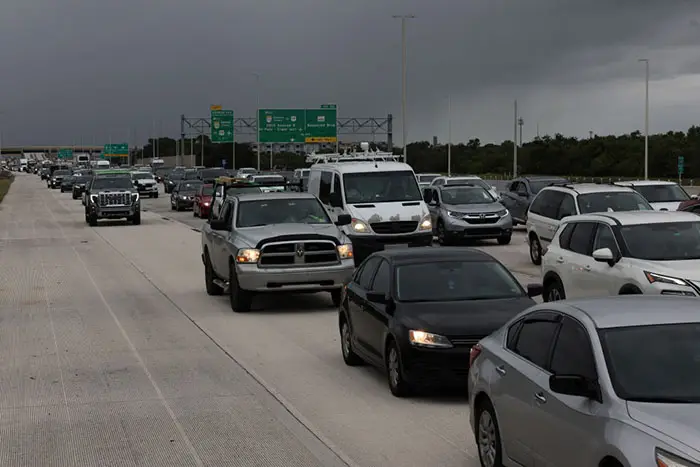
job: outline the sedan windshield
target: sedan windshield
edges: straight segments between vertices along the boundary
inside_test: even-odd
[[[214,190],[214,185],[210,185],[206,184],[208,185],[202,185],[200,188],[200,194],[203,196],[213,196]]]
[[[634,189],[647,199],[650,203],[673,202],[680,202],[690,199],[687,193],[677,184],[661,184],[659,185],[653,185],[635,186]]]
[[[441,190],[442,198],[444,204],[454,205],[469,204],[482,204],[493,203],[495,201],[488,191],[480,187],[446,187]]]
[[[526,293],[517,281],[500,263],[493,261],[454,261],[442,262],[437,262],[402,265],[397,267],[397,297],[399,301],[408,302],[429,302],[497,299],[522,297]]]
[[[662,223],[631,225],[620,226],[621,233],[627,248],[629,257],[653,261],[675,261],[700,259],[700,222],[673,222],[669,223]]]
[[[198,183],[193,181],[194,182],[187,182],[181,183],[178,187],[178,191],[181,192],[195,192],[198,190],[202,183]]]
[[[612,192],[603,192],[583,194],[579,195],[577,199],[580,214],[603,212],[638,211],[649,210],[654,210],[646,199],[637,192],[625,192],[616,191]]]
[[[217,177],[224,176],[228,174],[228,170],[221,168],[213,168],[211,169],[205,169],[200,172],[200,178],[205,179],[213,179]]]
[[[346,202],[350,204],[393,202],[420,201],[422,197],[414,173],[410,171],[393,171],[391,172],[378,172],[348,173],[343,176]]]
[[[149,173],[134,173],[136,174],[132,174],[132,179],[135,180],[153,179],[153,175]]]
[[[469,184],[488,190],[492,188],[484,181],[480,179],[476,178],[450,178],[452,179],[447,179],[445,185],[450,186],[448,185]]]
[[[239,203],[237,218],[237,227],[242,228],[278,224],[300,223],[305,224],[331,224],[330,219],[318,200],[314,199],[270,199],[268,200],[244,201]]]
[[[226,189],[226,196],[231,196],[235,194],[250,193],[262,193],[261,187],[256,186],[241,186],[237,187],[231,187]]]
[[[608,370],[615,392],[620,398],[630,401],[668,403],[700,403],[700,323],[682,323],[678,324],[651,325],[604,329],[599,332]]]
[[[111,189],[132,189],[132,182],[130,178],[131,177],[121,176],[119,177],[103,177],[95,178],[91,186],[92,191],[96,190]]]
[[[68,170],[56,170],[53,175],[56,176],[65,176],[70,175],[71,172]]]

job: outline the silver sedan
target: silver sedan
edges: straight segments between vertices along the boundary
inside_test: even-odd
[[[655,466],[690,467],[700,465],[700,315],[696,298],[634,295],[540,304],[530,308],[473,348],[470,356],[469,389],[471,420],[482,466],[650,467]]]

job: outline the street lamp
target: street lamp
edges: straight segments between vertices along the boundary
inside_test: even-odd
[[[393,15],[392,18],[401,20],[402,59],[402,128],[403,150],[403,157],[404,163],[407,163],[407,125],[406,121],[407,81],[407,59],[406,36],[406,20],[417,18],[413,15]]]
[[[523,131],[524,120],[521,116],[518,120],[520,142],[520,146],[524,145],[523,144],[523,135],[522,131]]]
[[[260,78],[261,78],[260,74],[253,72],[252,74],[256,79],[256,132],[257,154],[257,170],[260,171],[261,169],[261,159],[260,126]]]
[[[648,180],[648,155],[649,121],[649,59],[640,59],[637,61],[645,63],[645,140],[644,163],[644,176],[645,180]]]

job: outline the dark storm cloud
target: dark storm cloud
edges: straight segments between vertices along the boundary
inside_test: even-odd
[[[400,23],[390,15],[410,12],[418,17],[408,23],[410,129],[415,138],[429,138],[438,102],[450,95],[478,98],[502,88],[514,96],[541,92],[551,86],[573,86],[640,77],[639,57],[646,56],[659,62],[652,75],[658,80],[697,70],[677,56],[679,48],[699,44],[700,32],[697,3],[691,0],[526,0],[490,0],[486,2],[403,0],[275,0],[168,0],[3,0],[0,4],[0,127],[6,144],[55,143],[130,138],[140,144],[158,128],[173,136],[179,133],[179,115],[206,116],[209,104],[218,103],[235,109],[238,116],[254,115],[258,94],[263,107],[304,107],[334,101],[345,116],[400,115]],[[261,77],[257,88],[255,73]]]

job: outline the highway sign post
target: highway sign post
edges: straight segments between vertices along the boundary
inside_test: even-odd
[[[69,159],[73,159],[73,150],[71,149],[59,149],[58,154],[58,159],[64,160]]]
[[[684,173],[684,156],[680,156],[679,154],[677,164],[678,162],[678,172],[679,182],[681,181],[683,173]]]
[[[233,110],[224,110],[219,106],[210,105],[211,119],[211,139],[212,143],[231,143],[233,147],[232,154],[232,168],[235,168],[235,153],[234,130],[234,114]]]
[[[318,109],[258,109],[258,140],[261,144],[278,143],[337,143],[337,107],[333,104],[328,104]]]

